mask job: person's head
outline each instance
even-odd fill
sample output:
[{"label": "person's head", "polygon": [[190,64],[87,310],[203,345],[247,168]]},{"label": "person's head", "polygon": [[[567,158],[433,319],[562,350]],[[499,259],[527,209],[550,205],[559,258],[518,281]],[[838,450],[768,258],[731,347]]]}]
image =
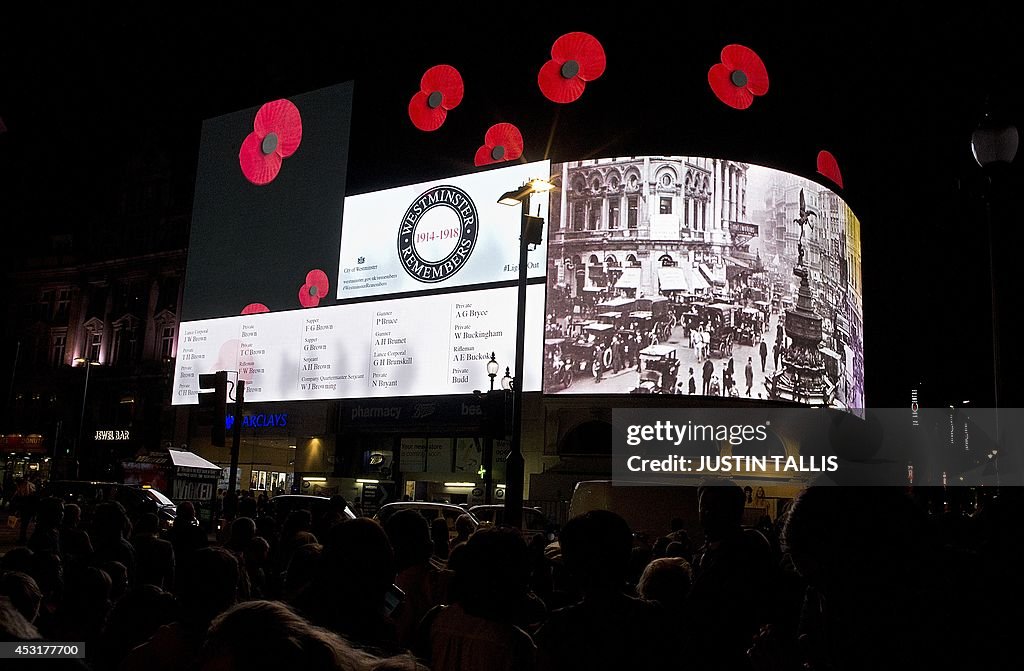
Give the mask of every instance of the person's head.
[{"label": "person's head", "polygon": [[321,580],[328,591],[327,598],[343,597],[349,594],[378,604],[393,583],[396,573],[394,553],[384,529],[375,521],[367,517],[341,521],[330,529],[324,542],[323,559],[321,563]]},{"label": "person's head", "polygon": [[200,671],[212,671],[226,669],[246,669],[250,671],[273,671],[284,668],[302,668],[308,671],[358,671],[379,667],[377,658],[355,648],[336,633],[314,625],[282,602],[257,600],[238,604],[219,616],[212,622],[201,651],[199,667]]},{"label": "person's head", "polygon": [[283,524],[282,533],[282,539],[287,539],[302,531],[310,531],[312,528],[312,514],[307,510],[300,509],[289,512]]},{"label": "person's head", "polygon": [[123,506],[118,501],[106,501],[96,506],[92,522],[93,539],[101,543],[114,541],[126,537],[130,532],[131,524]]},{"label": "person's head", "polygon": [[0,596],[0,641],[10,642],[43,640],[41,634],[16,608],[9,598]]},{"label": "person's head", "polygon": [[431,521],[431,535],[435,548],[435,553],[443,556],[447,556],[449,540],[449,532],[447,520],[443,517],[438,517]]},{"label": "person's head", "polygon": [[176,513],[176,523],[181,524],[190,524],[192,520],[196,519],[194,504],[189,501],[184,501],[177,506]]},{"label": "person's head", "polygon": [[584,591],[618,589],[622,587],[629,569],[633,543],[632,533],[626,521],[614,512],[602,510],[594,510],[570,519],[562,529],[559,537],[562,559],[566,568],[579,582]]},{"label": "person's head", "polygon": [[34,562],[33,557],[34,553],[30,548],[23,546],[19,546],[7,551],[0,559],[0,571],[17,571],[31,574]]},{"label": "person's head", "polygon": [[239,563],[234,555],[227,549],[220,547],[207,547],[195,551],[183,562],[178,599],[183,611],[182,618],[191,624],[198,626],[203,626],[236,602],[240,573]]},{"label": "person's head", "polygon": [[431,537],[430,526],[427,520],[415,510],[409,509],[400,510],[389,517],[385,523],[384,528],[394,550],[394,555],[397,569],[402,570],[411,566],[423,564],[428,561],[433,551],[433,543]]},{"label": "person's head", "polygon": [[64,504],[64,511],[63,526],[70,529],[77,528],[81,521],[81,508],[76,504]]},{"label": "person's head", "polygon": [[63,500],[57,497],[45,497],[39,503],[36,512],[36,523],[38,528],[54,529],[59,528],[63,522],[64,510],[64,505]]},{"label": "person's head", "polygon": [[689,374],[692,375],[694,374],[694,371],[692,367],[690,367],[689,370]]},{"label": "person's head", "polygon": [[25,618],[30,623],[34,622],[38,615],[42,598],[42,594],[35,580],[28,574],[18,571],[7,571],[0,574],[0,596],[6,597]]},{"label": "person's head", "polygon": [[318,572],[322,554],[323,546],[317,543],[310,543],[298,547],[292,554],[285,569],[284,586],[285,601],[296,595],[314,580]]},{"label": "person's head", "polygon": [[124,595],[128,588],[128,574],[127,567],[122,562],[116,561],[107,561],[102,564],[100,568],[109,576],[111,582],[110,599],[116,601]]},{"label": "person's head", "polygon": [[238,517],[231,524],[229,535],[229,539],[227,545],[239,550],[244,550],[252,539],[255,537],[256,527],[254,520],[249,517]]},{"label": "person's head", "polygon": [[249,542],[244,551],[245,561],[255,564],[263,564],[268,560],[270,551],[269,543],[263,538],[259,536],[255,536]]},{"label": "person's head", "polygon": [[139,518],[134,527],[134,531],[136,535],[158,535],[159,531],[159,520],[156,514],[150,513],[144,513]]},{"label": "person's head", "polygon": [[670,556],[651,561],[644,570],[638,583],[637,590],[640,596],[645,599],[658,602],[669,608],[677,609],[683,605],[688,594],[692,583],[692,571],[689,563],[683,558]]},{"label": "person's head", "polygon": [[743,510],[745,505],[745,497],[741,488],[732,479],[708,480],[698,488],[698,502],[700,522],[706,539],[710,541],[718,541],[728,536],[741,531]]},{"label": "person's head", "polygon": [[474,525],[472,517],[468,514],[461,514],[456,518],[455,525],[457,536],[461,539],[466,539],[473,533]]},{"label": "person's head", "polygon": [[463,547],[462,556],[457,563],[458,592],[461,602],[468,612],[492,619],[509,617],[517,600],[523,597],[528,591],[530,566],[528,548],[519,530],[505,527],[488,527],[475,532]]},{"label": "person's head", "polygon": [[672,532],[677,532],[685,530],[686,524],[682,518],[677,517],[672,519],[670,523],[670,527]]}]

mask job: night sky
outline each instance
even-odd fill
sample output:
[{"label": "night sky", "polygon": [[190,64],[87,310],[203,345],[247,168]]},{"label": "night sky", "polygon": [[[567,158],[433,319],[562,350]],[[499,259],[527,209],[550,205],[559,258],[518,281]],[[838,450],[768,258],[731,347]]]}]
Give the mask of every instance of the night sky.
[{"label": "night sky", "polygon": [[[889,4],[884,15],[815,4],[801,9],[770,7],[751,12],[743,4],[720,10],[639,4],[575,4],[552,10],[511,3],[507,14],[460,4],[424,3],[414,10],[368,2],[363,9],[326,11],[319,5],[284,4],[270,12],[247,6],[242,14],[215,4],[191,14],[140,8],[118,10],[82,8],[36,17],[6,18],[0,53],[0,114],[8,131],[0,135],[0,215],[9,254],[21,254],[39,232],[81,232],[85,221],[110,211],[128,158],[147,147],[163,151],[175,171],[194,176],[202,120],[345,81],[355,81],[348,193],[352,194],[473,171],[473,155],[491,123],[515,123],[524,134],[526,161],[652,154],[710,156],[759,163],[827,183],[814,173],[817,151],[828,148],[838,160],[846,186],[840,192],[861,220],[865,293],[865,374],[869,406],[906,406],[913,383],[922,380],[934,400],[973,399],[978,406],[992,400],[992,340],[986,227],[979,199],[980,171],[970,155],[970,136],[986,105],[1020,127],[1024,108],[1019,80],[1024,58],[1013,46],[1019,25],[1010,17],[985,11],[986,3],[972,2],[934,19],[932,11]],[[587,31],[603,42],[608,58],[607,70],[574,104],[558,106],[541,96],[535,77],[557,37],[569,31]],[[1000,312],[1005,322],[1023,284],[1013,268],[1021,234],[1020,159],[993,183]],[[770,91],[744,112],[719,103],[707,86],[707,71],[728,43],[748,45],[764,59],[771,81]],[[409,121],[405,109],[427,67],[444,63],[460,69],[466,85],[465,99],[436,133],[421,133]],[[1006,326],[1001,370],[1021,372],[1018,339]],[[1009,405],[1016,391],[1006,389],[1001,405]]]}]

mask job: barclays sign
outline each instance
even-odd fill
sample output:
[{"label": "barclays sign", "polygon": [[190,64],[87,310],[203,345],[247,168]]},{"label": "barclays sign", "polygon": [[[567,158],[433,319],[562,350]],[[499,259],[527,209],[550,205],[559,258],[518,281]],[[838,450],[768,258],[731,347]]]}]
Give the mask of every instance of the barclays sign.
[{"label": "barclays sign", "polygon": [[[242,417],[242,428],[281,428],[288,426],[288,413],[279,413],[275,414],[267,413],[258,413],[260,414],[246,415]],[[235,419],[233,415],[227,415],[224,427],[228,430],[232,430]]]}]

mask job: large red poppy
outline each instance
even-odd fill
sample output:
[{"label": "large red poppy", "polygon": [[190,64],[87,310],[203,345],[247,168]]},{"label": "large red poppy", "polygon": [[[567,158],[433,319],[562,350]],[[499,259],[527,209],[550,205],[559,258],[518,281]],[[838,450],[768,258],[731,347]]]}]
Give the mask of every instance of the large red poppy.
[{"label": "large red poppy", "polygon": [[556,103],[569,103],[578,99],[585,90],[586,82],[593,81],[602,75],[606,66],[606,57],[602,44],[594,37],[584,32],[572,32],[561,36],[554,43],[551,50],[552,59],[544,64],[538,73],[538,84],[544,96]]},{"label": "large red poppy", "polygon": [[411,99],[408,108],[408,114],[414,126],[423,131],[432,131],[438,129],[445,121],[447,112],[459,105],[464,95],[464,84],[461,75],[453,66],[439,65],[428,69],[421,78],[420,89]]},{"label": "large red poppy", "polygon": [[843,188],[843,182],[841,173],[836,159],[828,150],[822,150],[818,152],[817,161],[817,172],[821,174],[835,183],[841,188]]},{"label": "large red poppy", "polygon": [[329,289],[329,281],[326,273],[319,269],[315,269],[308,272],[304,284],[300,287],[298,295],[300,304],[304,307],[317,307],[320,301],[327,296]]},{"label": "large red poppy", "polygon": [[264,313],[270,312],[269,308],[265,305],[261,303],[250,303],[242,309],[240,315],[246,315]]},{"label": "large red poppy", "polygon": [[509,123],[501,123],[493,125],[486,131],[484,145],[477,150],[474,159],[474,165],[480,166],[518,159],[523,153],[524,143],[522,135],[518,128],[514,125]]},{"label": "large red poppy", "polygon": [[745,109],[751,106],[755,96],[765,95],[769,86],[767,70],[761,58],[752,50],[742,45],[734,44],[725,47],[721,54],[722,62],[714,65],[709,71],[708,80],[713,92],[725,104],[736,109]]},{"label": "large red poppy", "polygon": [[253,184],[264,185],[274,180],[279,172],[283,159],[292,155],[300,145],[302,134],[302,121],[297,107],[288,100],[281,99],[264,104],[257,113],[254,122],[254,130],[243,141],[239,154],[239,160],[243,174]]}]

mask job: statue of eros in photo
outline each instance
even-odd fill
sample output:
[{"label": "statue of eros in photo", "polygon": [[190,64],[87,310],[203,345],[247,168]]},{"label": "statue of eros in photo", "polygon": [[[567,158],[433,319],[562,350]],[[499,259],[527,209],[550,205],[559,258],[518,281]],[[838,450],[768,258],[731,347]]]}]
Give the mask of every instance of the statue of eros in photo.
[{"label": "statue of eros in photo", "polygon": [[799,198],[799,217],[793,221],[800,226],[800,232],[798,244],[798,265],[803,265],[804,253],[804,244],[806,237],[806,229],[809,228],[813,229],[812,217],[817,218],[817,212],[806,207],[804,192],[801,188]]}]

